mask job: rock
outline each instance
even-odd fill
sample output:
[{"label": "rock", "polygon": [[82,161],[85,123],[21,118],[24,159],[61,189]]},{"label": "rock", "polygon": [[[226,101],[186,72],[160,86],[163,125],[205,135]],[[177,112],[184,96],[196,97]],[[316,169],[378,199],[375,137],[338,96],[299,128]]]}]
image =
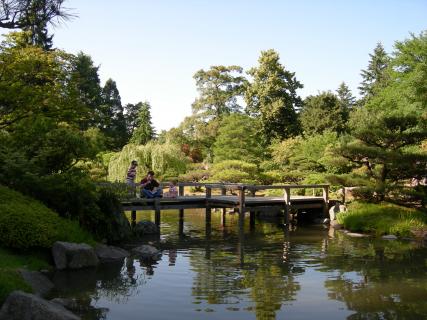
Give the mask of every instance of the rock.
[{"label": "rock", "polygon": [[35,294],[41,297],[45,296],[54,288],[54,284],[44,275],[40,272],[34,271],[29,271],[23,269],[19,271],[22,277],[27,284],[29,284]]},{"label": "rock", "polygon": [[69,268],[70,269],[75,269],[87,267],[93,267],[99,265],[99,260],[93,248],[86,244],[80,244],[64,242],[58,242],[60,241],[54,243],[52,250],[52,252],[56,268],[60,270]]},{"label": "rock", "polygon": [[78,314],[84,315],[85,314],[87,315],[88,313],[97,314],[97,319],[104,319],[108,318],[106,316],[109,310],[108,308],[96,308],[90,305],[87,305],[83,304],[76,299],[59,298],[55,298],[55,299],[50,300],[50,302],[60,305],[72,312]]},{"label": "rock", "polygon": [[144,245],[137,247],[132,250],[132,253],[139,256],[143,259],[150,260],[160,260],[161,254],[161,252],[154,247],[150,245]]},{"label": "rock", "polygon": [[26,293],[19,291],[13,291],[8,297],[4,303],[0,312],[0,320],[21,320],[25,319],[32,320],[79,320],[80,318],[66,309],[61,305],[47,301],[35,295]]},{"label": "rock", "polygon": [[345,227],[341,224],[340,224],[335,220],[331,220],[330,222],[330,226],[334,228],[335,229],[342,229]]},{"label": "rock", "polygon": [[74,312],[78,312],[81,311],[81,307],[77,301],[76,299],[59,298],[55,298],[49,301],[56,304],[58,304],[69,310]]},{"label": "rock", "polygon": [[347,235],[351,237],[360,238],[369,237],[369,235],[357,233],[348,232],[347,234],[346,232]]},{"label": "rock", "polygon": [[102,262],[109,261],[119,260],[124,259],[124,258],[129,256],[130,254],[129,252],[121,248],[117,247],[104,245],[102,244],[98,244],[95,248],[95,252],[97,256]]},{"label": "rock", "polygon": [[150,221],[140,221],[135,225],[134,230],[135,234],[138,236],[146,235],[151,234],[158,234],[160,231],[158,226],[154,223]]},{"label": "rock", "polygon": [[347,212],[347,209],[345,205],[341,204],[338,202],[336,202],[335,205],[330,208],[329,211],[330,220],[332,221],[336,219],[337,214],[340,213]]},{"label": "rock", "polygon": [[398,238],[397,236],[393,235],[384,235],[383,234],[382,239],[387,240],[397,240]]}]

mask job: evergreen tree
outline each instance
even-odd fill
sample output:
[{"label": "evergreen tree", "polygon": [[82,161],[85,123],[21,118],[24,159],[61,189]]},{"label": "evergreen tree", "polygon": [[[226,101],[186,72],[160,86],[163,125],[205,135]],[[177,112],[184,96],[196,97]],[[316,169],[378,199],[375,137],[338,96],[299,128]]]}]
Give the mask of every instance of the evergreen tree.
[{"label": "evergreen tree", "polygon": [[300,127],[296,111],[301,107],[301,98],[297,95],[296,90],[303,87],[301,83],[296,80],[294,73],[286,70],[279,62],[279,54],[271,49],[267,51],[262,51],[259,60],[259,66],[248,71],[253,78],[253,82],[247,87],[245,98],[247,105],[246,112],[259,120],[263,139],[267,143],[276,138],[282,139],[296,135],[300,132]]},{"label": "evergreen tree", "polygon": [[363,178],[371,196],[374,195],[381,200],[388,196],[392,196],[392,190],[403,190],[405,182],[409,179],[424,176],[427,165],[427,155],[422,149],[422,143],[427,137],[427,101],[426,88],[427,70],[426,66],[427,58],[427,36],[424,32],[418,37],[413,36],[412,39],[397,43],[395,55],[392,61],[393,71],[386,85],[362,107],[355,110],[350,119],[351,134],[354,139],[350,141],[344,141],[340,150],[341,154],[352,161],[358,167],[358,173],[364,172]]},{"label": "evergreen tree", "polygon": [[345,83],[346,82],[342,82],[339,87],[336,91],[337,92],[337,96],[341,104],[343,114],[347,113],[346,121],[347,119],[348,121],[348,115],[351,110],[356,106],[356,99],[353,95],[351,91]]},{"label": "evergreen tree", "polygon": [[121,98],[115,81],[108,79],[103,87],[102,92],[103,107],[109,121],[106,126],[103,130],[110,141],[109,145],[112,149],[117,150],[122,148],[126,143],[128,139],[126,127],[126,123],[124,115],[124,111],[121,102]]},{"label": "evergreen tree", "polygon": [[375,49],[373,54],[369,54],[370,60],[367,69],[361,71],[362,81],[358,88],[362,97],[362,104],[375,95],[376,91],[377,92],[387,84],[388,75],[387,72],[387,68],[390,62],[390,58],[385,51],[381,43],[378,43]]},{"label": "evergreen tree", "polygon": [[5,0],[0,2],[0,28],[16,29],[20,29],[24,31],[28,31],[27,43],[41,47],[44,49],[50,49],[52,46],[52,40],[53,36],[49,35],[48,28],[49,24],[53,25],[57,21],[69,19],[71,15],[67,13],[63,6],[64,0]]},{"label": "evergreen tree", "polygon": [[304,133],[305,135],[321,134],[326,130],[342,133],[346,130],[346,123],[348,119],[348,109],[343,108],[342,104],[337,96],[330,92],[323,92],[315,96],[309,96],[304,100],[304,104],[300,115],[300,119]]},{"label": "evergreen tree", "polygon": [[73,64],[72,79],[75,83],[79,92],[80,100],[90,109],[90,118],[83,121],[82,126],[83,130],[89,127],[105,128],[108,122],[107,115],[103,109],[100,81],[98,73],[99,67],[94,65],[92,58],[80,51],[74,59]]},{"label": "evergreen tree", "polygon": [[255,119],[243,114],[232,114],[224,118],[219,129],[217,138],[213,146],[214,162],[220,162],[226,160],[240,160],[252,163],[259,163],[263,153]]},{"label": "evergreen tree", "polygon": [[130,142],[136,144],[144,145],[155,137],[155,132],[151,120],[151,111],[150,113],[151,105],[147,102],[140,102],[135,106],[139,106],[138,115],[136,121],[136,126],[132,134]]},{"label": "evergreen tree", "polygon": [[139,103],[135,104],[130,103],[126,104],[124,108],[126,125],[127,129],[128,136],[131,137],[134,131],[137,126],[138,119],[138,115],[139,111],[142,106],[142,102],[137,102]]}]

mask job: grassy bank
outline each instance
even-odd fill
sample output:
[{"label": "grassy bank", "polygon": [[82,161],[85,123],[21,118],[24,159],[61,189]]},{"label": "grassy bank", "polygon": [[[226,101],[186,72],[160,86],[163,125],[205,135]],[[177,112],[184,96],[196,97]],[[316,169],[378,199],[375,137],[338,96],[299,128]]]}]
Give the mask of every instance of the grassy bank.
[{"label": "grassy bank", "polygon": [[50,268],[50,266],[46,257],[40,254],[31,253],[23,254],[19,254],[7,249],[0,248],[0,305],[2,304],[10,292],[14,290],[21,290],[27,292],[31,292],[31,288],[23,280],[18,271],[19,269],[38,270]]},{"label": "grassy bank", "polygon": [[337,219],[340,224],[343,224],[346,229],[356,232],[360,232],[374,234],[378,236],[386,234],[392,234],[400,236],[413,236],[411,231],[418,230],[427,230],[427,214],[423,212],[408,208],[388,203],[384,203],[376,204],[370,203],[354,202],[349,205],[347,213],[341,214],[338,215]]},{"label": "grassy bank", "polygon": [[23,280],[19,274],[18,270],[23,268],[31,270],[37,270],[49,268],[50,256],[50,249],[55,241],[84,242],[90,244],[96,244],[93,238],[90,234],[79,227],[78,223],[59,217],[58,214],[48,208],[40,202],[19,193],[4,186],[0,186],[0,305],[10,292],[17,289],[27,291],[32,291]]}]

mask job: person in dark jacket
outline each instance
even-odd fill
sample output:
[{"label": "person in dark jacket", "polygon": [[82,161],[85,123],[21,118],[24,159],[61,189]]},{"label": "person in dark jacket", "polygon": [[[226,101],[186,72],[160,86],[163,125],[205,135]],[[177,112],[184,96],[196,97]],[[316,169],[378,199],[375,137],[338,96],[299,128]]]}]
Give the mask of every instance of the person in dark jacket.
[{"label": "person in dark jacket", "polygon": [[140,184],[141,188],[141,196],[144,197],[149,198],[162,197],[162,188],[161,190],[160,185],[154,178],[154,173],[153,171],[149,171],[146,177],[142,179]]}]

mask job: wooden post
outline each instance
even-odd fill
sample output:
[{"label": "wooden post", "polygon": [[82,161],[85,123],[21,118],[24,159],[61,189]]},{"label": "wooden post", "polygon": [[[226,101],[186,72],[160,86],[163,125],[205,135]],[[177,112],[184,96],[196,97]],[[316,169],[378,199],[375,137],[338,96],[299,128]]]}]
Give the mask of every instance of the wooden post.
[{"label": "wooden post", "polygon": [[211,225],[211,207],[209,206],[206,207],[206,212],[205,219],[206,225]]},{"label": "wooden post", "polygon": [[253,210],[251,210],[250,213],[250,229],[253,230],[255,226],[255,216],[256,212]]},{"label": "wooden post", "polygon": [[226,189],[227,188],[223,187],[221,189],[221,195],[224,196],[226,195]]},{"label": "wooden post", "polygon": [[221,218],[222,226],[226,226],[226,208],[224,208],[222,209]]},{"label": "wooden post", "polygon": [[180,196],[184,196],[184,187],[183,185],[179,185],[178,190],[178,195]]},{"label": "wooden post", "polygon": [[245,208],[245,187],[243,186],[238,190],[239,192],[239,229],[240,227],[243,231],[244,224]]},{"label": "wooden post", "polygon": [[155,217],[155,224],[158,226],[160,226],[160,200],[159,198],[155,198],[154,201]]},{"label": "wooden post", "polygon": [[136,212],[137,211],[133,210],[131,212],[131,225],[133,228],[136,224]]},{"label": "wooden post", "polygon": [[285,224],[288,225],[289,225],[289,221],[290,207],[290,187],[286,187],[284,188],[284,192],[285,210]]},{"label": "wooden post", "polygon": [[205,187],[206,191],[206,199],[207,199],[211,198],[212,190],[213,189],[209,186],[207,186]]},{"label": "wooden post", "polygon": [[324,204],[323,209],[323,213],[324,217],[328,217],[329,211],[329,205],[328,207],[329,201],[329,186],[325,186],[322,188],[323,194],[323,200]]}]

